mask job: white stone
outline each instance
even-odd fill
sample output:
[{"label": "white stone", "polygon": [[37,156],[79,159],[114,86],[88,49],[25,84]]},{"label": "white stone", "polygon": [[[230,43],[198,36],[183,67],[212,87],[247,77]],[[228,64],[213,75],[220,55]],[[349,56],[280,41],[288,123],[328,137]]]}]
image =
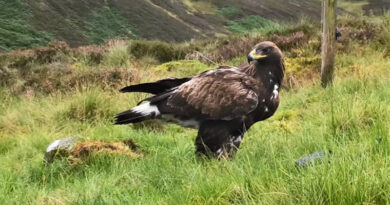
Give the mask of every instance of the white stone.
[{"label": "white stone", "polygon": [[68,153],[69,154],[72,150],[74,145],[77,141],[78,137],[70,137],[68,138],[60,139],[55,141],[50,144],[46,150],[44,157],[45,162],[48,163],[52,163],[57,155],[60,154]]}]

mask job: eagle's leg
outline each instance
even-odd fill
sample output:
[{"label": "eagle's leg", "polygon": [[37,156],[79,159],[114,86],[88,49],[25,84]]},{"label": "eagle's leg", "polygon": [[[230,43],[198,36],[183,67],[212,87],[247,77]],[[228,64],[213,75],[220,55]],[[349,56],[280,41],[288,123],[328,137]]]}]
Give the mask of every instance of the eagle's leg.
[{"label": "eagle's leg", "polygon": [[199,155],[205,155],[209,157],[216,157],[220,158],[222,157],[229,158],[234,156],[238,149],[240,145],[243,138],[243,132],[235,128],[230,122],[222,121],[209,121],[202,123],[199,129],[198,135],[195,142],[196,148],[196,153]]}]

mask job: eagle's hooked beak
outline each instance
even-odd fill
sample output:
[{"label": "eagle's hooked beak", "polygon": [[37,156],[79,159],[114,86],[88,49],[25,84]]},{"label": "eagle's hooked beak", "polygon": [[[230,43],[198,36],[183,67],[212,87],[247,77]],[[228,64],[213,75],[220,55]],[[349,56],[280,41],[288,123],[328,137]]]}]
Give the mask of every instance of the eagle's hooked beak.
[{"label": "eagle's hooked beak", "polygon": [[248,63],[249,63],[254,60],[258,60],[266,57],[268,56],[266,55],[257,54],[256,49],[255,49],[251,51],[248,56]]}]

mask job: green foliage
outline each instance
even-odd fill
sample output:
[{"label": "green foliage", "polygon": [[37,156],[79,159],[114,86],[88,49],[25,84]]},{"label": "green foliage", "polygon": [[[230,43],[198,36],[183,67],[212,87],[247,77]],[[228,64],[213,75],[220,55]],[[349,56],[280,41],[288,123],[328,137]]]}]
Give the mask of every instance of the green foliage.
[{"label": "green foliage", "polygon": [[368,0],[368,4],[364,5],[363,7],[366,12],[366,14],[373,15],[371,14],[378,15],[383,15],[390,10],[390,1],[388,0]]},{"label": "green foliage", "polygon": [[5,0],[0,2],[0,47],[4,49],[30,48],[42,45],[46,45],[52,38],[50,34],[46,32],[38,31],[30,25],[28,23],[28,18],[32,15],[31,11],[24,1],[20,0]]},{"label": "green foliage", "polygon": [[196,75],[209,69],[213,69],[207,65],[197,60],[182,60],[180,61],[174,61],[162,64],[154,68],[155,71],[162,72],[168,72],[172,75],[177,76],[184,77]]},{"label": "green foliage", "polygon": [[377,47],[384,47],[384,49],[386,56],[390,56],[390,13],[388,13],[388,14],[382,17],[382,22],[379,34],[378,35],[378,39],[377,43],[378,43]]},{"label": "green foliage", "polygon": [[15,71],[8,68],[0,65],[0,87],[10,87],[16,83],[18,79],[17,73]]},{"label": "green foliage", "polygon": [[127,46],[125,45],[117,45],[113,47],[105,54],[105,55],[103,59],[102,64],[109,67],[118,67],[129,66],[130,64],[130,57],[127,50]]},{"label": "green foliage", "polygon": [[317,35],[317,33],[313,31],[318,31],[319,33],[319,25],[313,22],[306,18],[301,18],[298,23],[294,24],[291,24],[283,25],[282,28],[274,30],[269,32],[269,34],[286,35],[294,34],[294,33],[298,32],[302,32],[306,35],[313,37]]},{"label": "green foliage", "polygon": [[224,17],[228,19],[233,19],[237,17],[239,13],[239,9],[235,7],[223,7],[223,8],[216,10],[216,14]]},{"label": "green foliage", "polygon": [[216,9],[217,9],[213,2],[209,1],[188,0],[187,0],[182,0],[182,1],[184,4],[190,11],[205,14],[214,14]]},{"label": "green foliage", "polygon": [[260,33],[265,34],[271,31],[279,30],[282,29],[282,26],[270,20],[263,18],[259,16],[248,16],[236,21],[232,21],[228,23],[228,28],[231,32],[236,33],[242,34],[253,33]]},{"label": "green foliage", "polygon": [[113,115],[115,115],[115,111],[111,108],[112,100],[109,96],[105,95],[95,90],[84,93],[78,93],[79,95],[75,97],[75,100],[70,102],[70,104],[63,110],[59,112],[58,117],[64,121],[69,120],[73,120],[92,123],[95,122],[111,120]]},{"label": "green foliage", "polygon": [[102,9],[92,12],[91,20],[87,24],[87,31],[86,36],[91,44],[100,44],[105,42],[106,40],[118,38],[121,39],[136,39],[139,35],[137,29],[132,25],[116,10],[105,5]]},{"label": "green foliage", "polygon": [[182,46],[178,45],[174,46],[171,44],[159,41],[149,41],[139,40],[137,41],[133,41],[129,47],[129,51],[133,56],[137,58],[141,58],[145,56],[150,56],[154,57],[158,60],[163,63],[168,61],[184,59],[185,56],[194,49],[187,46]]},{"label": "green foliage", "polygon": [[28,7],[23,0],[4,0],[0,2],[0,19],[12,19],[16,21],[19,20],[23,20],[29,17],[31,13],[31,12],[28,8]]}]

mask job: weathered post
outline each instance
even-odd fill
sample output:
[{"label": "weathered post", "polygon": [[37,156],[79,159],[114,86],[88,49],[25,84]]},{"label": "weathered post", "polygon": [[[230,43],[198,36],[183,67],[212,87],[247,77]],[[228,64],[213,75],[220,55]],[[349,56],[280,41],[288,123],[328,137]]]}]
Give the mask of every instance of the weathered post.
[{"label": "weathered post", "polygon": [[323,87],[327,87],[328,85],[332,83],[333,79],[334,71],[334,66],[336,50],[336,37],[335,33],[336,29],[336,10],[337,0],[322,0],[323,3],[322,8],[322,55],[321,78],[321,82]]}]

